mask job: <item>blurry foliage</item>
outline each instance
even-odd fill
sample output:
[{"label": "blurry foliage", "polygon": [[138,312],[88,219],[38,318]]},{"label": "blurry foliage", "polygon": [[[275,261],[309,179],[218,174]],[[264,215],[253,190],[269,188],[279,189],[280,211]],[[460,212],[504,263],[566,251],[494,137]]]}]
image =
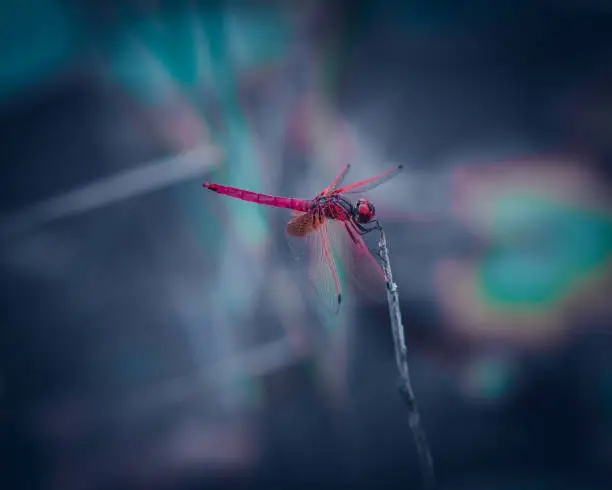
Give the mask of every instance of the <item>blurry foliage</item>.
[{"label": "blurry foliage", "polygon": [[0,3],[0,83],[0,103],[9,98],[41,83],[65,69],[82,53],[86,38],[82,23],[77,11],[64,2],[57,0],[8,0]]},{"label": "blurry foliage", "polygon": [[493,218],[491,236],[517,236],[509,242],[502,239],[493,245],[483,258],[480,273],[482,288],[486,290],[491,301],[529,307],[539,305],[552,307],[573,291],[575,284],[584,280],[586,276],[607,265],[612,253],[612,216],[554,201],[542,196],[519,194],[503,195],[488,205],[492,208]]}]

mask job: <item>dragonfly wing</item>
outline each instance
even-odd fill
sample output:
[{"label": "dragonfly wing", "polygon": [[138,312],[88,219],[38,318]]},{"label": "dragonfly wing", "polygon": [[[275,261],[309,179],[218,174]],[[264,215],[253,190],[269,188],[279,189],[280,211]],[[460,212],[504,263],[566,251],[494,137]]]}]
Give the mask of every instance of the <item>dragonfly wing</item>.
[{"label": "dragonfly wing", "polygon": [[399,174],[403,167],[403,165],[399,165],[394,167],[371,178],[349,184],[334,191],[335,193],[350,194],[362,193],[373,189],[386,182]]},{"label": "dragonfly wing", "polygon": [[[386,299],[386,277],[378,258],[378,251],[367,244],[355,225],[352,221],[346,221],[342,223],[344,229],[345,241],[350,244],[348,248],[349,254],[348,260],[344,261],[347,275],[358,289],[369,299],[377,303],[383,303]],[[371,233],[373,239],[375,234]]]},{"label": "dragonfly wing", "polygon": [[303,237],[308,234],[312,232],[314,228],[313,226],[314,224],[312,216],[308,213],[303,213],[298,211],[294,211],[290,214],[294,217],[287,223],[286,230],[287,235],[293,237]]},{"label": "dragonfly wing", "polygon": [[320,195],[322,195],[326,194],[331,191],[335,190],[347,173],[350,168],[350,164],[346,164],[343,168],[334,179],[326,188],[321,191]]},{"label": "dragonfly wing", "polygon": [[[327,231],[331,248],[336,256],[336,267],[341,267],[341,276],[346,278],[368,299],[378,303],[383,303],[386,299],[386,280],[384,272],[377,258],[378,254],[377,250],[368,245],[352,221],[330,220],[327,223]],[[374,232],[366,237],[374,239],[378,237]],[[378,244],[372,244],[375,248]]]},{"label": "dragonfly wing", "polygon": [[336,264],[336,258],[332,249],[329,233],[328,220],[315,220],[309,212],[295,217],[287,225],[287,235],[289,245],[301,270],[307,275],[310,283],[322,303],[334,314],[338,313],[340,307],[342,291]]}]

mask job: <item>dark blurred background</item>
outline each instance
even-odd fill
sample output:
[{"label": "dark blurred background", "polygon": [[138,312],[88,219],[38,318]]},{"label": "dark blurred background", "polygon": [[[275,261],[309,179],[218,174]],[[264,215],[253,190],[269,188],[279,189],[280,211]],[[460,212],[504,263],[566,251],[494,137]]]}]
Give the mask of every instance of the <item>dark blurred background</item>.
[{"label": "dark blurred background", "polygon": [[217,1],[13,0],[0,6],[0,266],[1,270],[0,385],[1,488],[55,490],[257,488],[420,488],[417,456],[399,395],[387,307],[344,280],[346,302],[336,318],[324,314],[296,269],[282,236],[289,213],[215,195],[200,187],[207,180],[282,195],[312,198],[348,160],[355,181],[402,162],[406,171],[370,194],[387,232],[395,278],[399,286],[413,380],[442,489],[598,490],[612,488],[612,203],[609,192],[612,151],[612,4],[605,0],[528,0],[408,2],[376,1]]}]

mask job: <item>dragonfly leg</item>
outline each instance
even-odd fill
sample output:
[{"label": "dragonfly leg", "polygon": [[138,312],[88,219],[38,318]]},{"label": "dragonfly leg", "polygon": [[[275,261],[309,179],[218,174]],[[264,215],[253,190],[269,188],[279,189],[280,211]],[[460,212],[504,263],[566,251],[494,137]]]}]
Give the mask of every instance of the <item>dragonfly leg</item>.
[{"label": "dragonfly leg", "polygon": [[375,230],[382,230],[382,226],[380,224],[378,220],[375,220],[367,224],[371,226],[366,227],[362,224],[355,222],[355,224],[361,235],[364,235],[371,232]]}]

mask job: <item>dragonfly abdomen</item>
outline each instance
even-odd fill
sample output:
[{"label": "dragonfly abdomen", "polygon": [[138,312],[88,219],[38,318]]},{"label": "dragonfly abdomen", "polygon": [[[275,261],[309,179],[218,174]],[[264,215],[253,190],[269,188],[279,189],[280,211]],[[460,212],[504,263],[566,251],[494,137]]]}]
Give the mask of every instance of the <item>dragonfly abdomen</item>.
[{"label": "dragonfly abdomen", "polygon": [[290,209],[298,211],[307,212],[312,208],[312,201],[308,200],[275,196],[250,191],[230,186],[211,183],[204,183],[203,186],[212,191],[235,198],[247,201],[261,204],[271,206]]}]

